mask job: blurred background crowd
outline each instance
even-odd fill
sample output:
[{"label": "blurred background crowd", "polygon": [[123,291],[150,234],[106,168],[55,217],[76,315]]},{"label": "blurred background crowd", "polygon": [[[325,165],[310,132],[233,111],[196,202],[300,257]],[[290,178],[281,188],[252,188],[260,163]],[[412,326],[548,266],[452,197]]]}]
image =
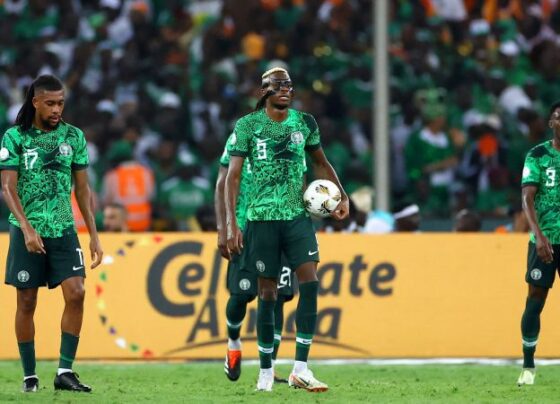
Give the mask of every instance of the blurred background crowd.
[{"label": "blurred background crowd", "polygon": [[[326,230],[381,232],[393,230],[404,213],[416,212],[425,220],[451,220],[465,211],[483,221],[487,219],[507,221],[519,212],[520,176],[526,151],[546,138],[548,107],[560,97],[560,82],[556,80],[560,63],[560,0],[390,0],[391,179],[393,212],[376,212],[372,202],[372,102],[375,92],[372,77],[372,0],[0,0],[0,133],[13,123],[28,86],[38,74],[57,74],[68,88],[64,119],[83,129],[88,141],[91,166],[89,172],[96,195],[97,212],[115,204],[127,207],[129,230],[209,230],[214,227],[213,196],[219,156],[237,118],[251,111],[259,98],[260,75],[273,64],[287,67],[297,90],[294,107],[314,114],[320,127],[323,146],[353,202],[353,216],[344,224],[323,223]],[[8,211],[0,200],[0,209],[5,226]]]}]

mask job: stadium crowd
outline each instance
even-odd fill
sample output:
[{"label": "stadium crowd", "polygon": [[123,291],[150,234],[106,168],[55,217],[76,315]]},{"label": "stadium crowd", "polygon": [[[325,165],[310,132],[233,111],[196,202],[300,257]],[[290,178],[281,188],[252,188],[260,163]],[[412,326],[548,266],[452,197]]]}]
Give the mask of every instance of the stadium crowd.
[{"label": "stadium crowd", "polygon": [[[212,202],[219,157],[236,119],[253,109],[259,94],[253,83],[270,65],[288,66],[297,93],[295,107],[313,113],[320,127],[323,147],[352,200],[361,225],[351,225],[351,231],[375,231],[375,226],[367,226],[367,216],[372,210],[372,81],[371,0],[0,0],[0,132],[12,124],[33,78],[46,72],[61,77],[68,89],[64,119],[83,129],[87,138],[98,213],[108,204],[124,204],[129,211],[129,230],[192,230],[213,228]],[[518,205],[521,170],[526,151],[547,137],[547,107],[560,96],[557,76],[560,39],[560,2],[556,0],[390,0],[391,138],[392,205],[400,212],[406,205],[417,204],[423,217],[451,217],[465,208],[475,210],[482,217],[506,217]],[[2,220],[8,216],[6,207],[0,202]]]}]

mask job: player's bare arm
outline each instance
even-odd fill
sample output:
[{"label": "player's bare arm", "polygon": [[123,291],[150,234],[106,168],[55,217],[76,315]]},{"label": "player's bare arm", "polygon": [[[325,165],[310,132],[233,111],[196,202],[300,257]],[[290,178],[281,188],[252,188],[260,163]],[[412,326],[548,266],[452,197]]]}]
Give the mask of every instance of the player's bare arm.
[{"label": "player's bare arm", "polygon": [[227,242],[228,249],[233,252],[240,254],[243,247],[243,236],[237,224],[236,213],[237,200],[239,192],[239,187],[244,158],[239,156],[232,156],[230,162],[226,178],[225,190],[226,212]]},{"label": "player's bare arm", "polygon": [[522,192],[522,199],[523,209],[526,215],[531,230],[535,236],[537,253],[544,262],[549,263],[553,261],[553,249],[551,244],[547,237],[542,232],[538,223],[537,216],[534,204],[535,196],[538,189],[536,186],[528,185],[523,187]]},{"label": "player's bare arm", "polygon": [[224,167],[220,166],[215,188],[214,201],[214,205],[216,217],[218,237],[218,248],[222,256],[223,257],[229,260],[231,257],[228,247],[227,242],[226,208],[225,197],[225,185],[227,173],[228,170]]},{"label": "player's bare arm", "polygon": [[16,170],[2,170],[1,175],[2,191],[7,205],[19,223],[23,234],[24,235],[26,247],[28,252],[33,253],[46,254],[43,242],[39,235],[31,225],[27,219],[23,210],[20,199],[17,192],[18,174]]},{"label": "player's bare arm", "polygon": [[329,180],[336,184],[341,192],[341,201],[337,207],[333,212],[331,216],[337,220],[341,220],[345,218],[349,215],[349,202],[348,197],[343,188],[334,169],[326,157],[322,148],[318,148],[310,153],[313,165],[313,172],[315,173],[315,177]]},{"label": "player's bare arm", "polygon": [[90,236],[90,250],[92,262],[91,267],[92,269],[97,267],[101,263],[103,256],[103,251],[99,239],[95,222],[92,205],[93,205],[92,200],[93,201],[88,179],[87,170],[81,170],[73,171],[73,178],[75,189],[75,193],[77,202],[83,217]]}]

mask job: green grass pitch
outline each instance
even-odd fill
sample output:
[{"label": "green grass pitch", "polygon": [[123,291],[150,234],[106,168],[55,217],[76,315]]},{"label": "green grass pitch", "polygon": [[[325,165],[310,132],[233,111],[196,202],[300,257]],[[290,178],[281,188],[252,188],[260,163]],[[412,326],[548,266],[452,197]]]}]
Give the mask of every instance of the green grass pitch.
[{"label": "green grass pitch", "polygon": [[[291,389],[285,384],[275,385],[272,393],[255,392],[257,365],[244,366],[240,380],[236,383],[228,381],[223,372],[223,363],[76,363],[75,368],[83,381],[93,387],[93,394],[54,392],[52,384],[57,363],[40,361],[37,369],[41,384],[40,392],[32,394],[21,394],[21,371],[19,362],[13,361],[0,362],[0,403],[12,402],[103,403],[257,403],[267,402],[290,403],[368,403],[372,402],[411,403],[514,403],[518,402],[529,403],[560,402],[560,366],[543,366],[538,369],[536,385],[519,388],[515,384],[519,371],[519,366],[458,365],[384,366],[356,365],[315,365],[311,367],[319,379],[329,384],[330,390],[325,393],[312,393]],[[290,366],[280,365],[277,372],[287,376]]]}]

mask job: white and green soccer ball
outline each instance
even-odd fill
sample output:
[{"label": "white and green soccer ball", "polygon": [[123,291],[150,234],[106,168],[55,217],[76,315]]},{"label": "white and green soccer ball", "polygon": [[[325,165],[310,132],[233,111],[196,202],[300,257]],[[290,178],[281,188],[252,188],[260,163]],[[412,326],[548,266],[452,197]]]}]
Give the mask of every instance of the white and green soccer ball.
[{"label": "white and green soccer ball", "polygon": [[341,193],[336,184],[328,180],[323,179],[319,179],[310,183],[303,195],[304,202],[306,210],[313,216],[322,218],[327,217],[336,209],[341,200]]}]

